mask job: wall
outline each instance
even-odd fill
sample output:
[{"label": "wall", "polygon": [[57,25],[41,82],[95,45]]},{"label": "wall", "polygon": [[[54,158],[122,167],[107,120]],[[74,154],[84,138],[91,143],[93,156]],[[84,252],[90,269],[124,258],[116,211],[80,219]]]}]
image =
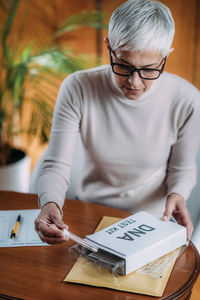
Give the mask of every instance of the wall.
[{"label": "wall", "polygon": [[[174,51],[169,57],[166,64],[166,70],[173,73],[180,75],[194,84],[200,89],[200,4],[200,0],[160,0],[171,9],[176,25],[176,31],[175,38],[173,43]],[[27,20],[25,29],[20,38],[22,42],[35,38],[37,46],[41,45],[44,41],[48,41],[54,30],[68,17],[72,14],[86,10],[95,9],[98,5],[102,10],[105,15],[105,19],[108,21],[111,14],[114,9],[124,2],[123,0],[78,0],[74,1],[58,0],[49,0],[47,6],[47,2],[36,0],[30,2],[31,6],[27,10],[27,0],[22,0],[18,14],[17,21],[15,25],[17,30],[21,21],[27,13]],[[109,63],[107,52],[103,39],[107,34],[106,30],[99,31],[89,28],[83,28],[64,35],[57,41],[62,44],[65,43],[70,46],[73,52],[89,54],[88,61],[95,61],[97,50],[102,52],[102,63]],[[34,143],[29,147],[28,151],[33,160],[33,167],[43,150],[35,140]],[[60,81],[58,81],[57,88],[54,92],[56,101],[56,96]],[[13,36],[13,43],[19,37]]]},{"label": "wall", "polygon": [[[168,6],[171,10],[176,24],[176,31],[173,46],[175,50],[168,59],[166,66],[166,70],[177,74],[185,78],[196,85],[200,90],[200,4],[200,0],[161,0],[161,2]],[[57,0],[49,0],[47,6],[44,2],[37,0],[33,0],[28,13],[28,21],[24,37],[26,39],[32,37],[36,39],[39,45],[51,35],[54,29],[72,14],[86,10],[94,10],[99,2],[107,22],[113,10],[125,1],[123,0],[79,0],[75,1]],[[69,34],[65,34],[62,38],[58,39],[58,43],[66,43],[72,48],[74,52],[91,54],[95,57],[97,49],[97,33],[94,29],[88,28],[83,28],[75,31]],[[106,63],[108,62],[107,51],[103,41],[103,36],[107,36],[107,32],[104,29],[101,35],[101,46],[103,58],[101,62]],[[24,5],[25,7],[26,0],[22,0],[21,11],[25,10]],[[21,18],[21,13],[19,13],[19,18]]]}]

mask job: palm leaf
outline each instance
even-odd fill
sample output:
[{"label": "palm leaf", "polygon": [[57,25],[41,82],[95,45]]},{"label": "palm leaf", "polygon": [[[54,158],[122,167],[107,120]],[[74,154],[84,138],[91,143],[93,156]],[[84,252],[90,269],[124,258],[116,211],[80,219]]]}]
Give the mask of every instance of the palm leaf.
[{"label": "palm leaf", "polygon": [[102,23],[103,18],[102,13],[99,12],[95,10],[94,11],[87,12],[89,11],[84,11],[80,13],[71,15],[71,16],[67,18],[67,20],[62,23],[57,30],[55,34],[57,37],[63,34],[63,33],[67,33],[78,29],[82,27],[102,28],[108,29],[106,25]]},{"label": "palm leaf", "polygon": [[[0,9],[5,11],[1,28],[1,38],[0,51],[1,55],[0,64],[1,69],[0,78],[0,145],[2,142],[2,138],[5,134],[10,141],[17,134],[26,133],[31,136],[37,136],[41,143],[47,143],[49,136],[54,106],[58,87],[58,83],[66,75],[78,70],[91,66],[92,57],[74,55],[72,51],[67,47],[63,47],[53,44],[57,37],[64,34],[85,26],[95,28],[105,28],[101,14],[97,11],[87,12],[85,11],[71,16],[62,24],[51,38],[40,46],[36,47],[34,43],[18,44],[22,32],[25,28],[26,15],[21,19],[21,25],[18,29],[17,36],[18,36],[15,45],[9,43],[9,38],[13,28],[13,24],[21,0],[9,0],[9,2],[0,0]],[[30,115],[26,119],[26,126],[22,128],[23,122],[23,113],[27,104],[30,108]],[[27,0],[26,14],[28,9],[30,0]],[[15,123],[19,117],[19,124]],[[47,90],[46,85],[50,86]],[[4,135],[2,133],[4,128]]]},{"label": "palm leaf", "polygon": [[3,30],[2,35],[2,36],[3,54],[6,59],[8,59],[7,54],[8,49],[7,48],[7,39],[9,35],[13,22],[15,16],[20,2],[20,0],[14,0],[16,1],[12,1],[9,15],[8,16],[7,21]]}]

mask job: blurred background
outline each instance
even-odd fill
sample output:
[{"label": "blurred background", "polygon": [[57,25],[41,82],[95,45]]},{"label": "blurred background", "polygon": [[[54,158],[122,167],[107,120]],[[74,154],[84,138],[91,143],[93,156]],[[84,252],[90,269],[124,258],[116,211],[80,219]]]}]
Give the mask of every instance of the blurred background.
[{"label": "blurred background", "polygon": [[[0,2],[1,34],[2,44],[0,50],[0,55],[5,57],[2,67],[1,88],[0,117],[3,117],[0,126],[4,129],[3,140],[15,146],[24,149],[31,158],[31,169],[32,169],[46,146],[48,141],[53,109],[60,84],[66,75],[78,69],[92,67],[100,64],[109,63],[108,54],[103,39],[107,34],[107,26],[110,16],[114,9],[126,1],[118,0],[41,0],[6,0]],[[174,51],[167,60],[166,71],[178,74],[192,83],[200,90],[200,0],[160,0],[170,8],[176,24],[175,38],[173,43]],[[7,120],[3,119],[8,108],[12,109]],[[13,103],[9,102],[6,97],[15,99]],[[14,126],[9,125],[14,115]],[[15,128],[14,138],[12,132],[12,126]],[[42,128],[39,133],[38,128],[42,123]],[[16,110],[20,106],[19,112],[15,115]],[[8,77],[12,72],[12,78]],[[32,123],[30,129],[28,124]],[[9,90],[4,93],[5,89]]]}]

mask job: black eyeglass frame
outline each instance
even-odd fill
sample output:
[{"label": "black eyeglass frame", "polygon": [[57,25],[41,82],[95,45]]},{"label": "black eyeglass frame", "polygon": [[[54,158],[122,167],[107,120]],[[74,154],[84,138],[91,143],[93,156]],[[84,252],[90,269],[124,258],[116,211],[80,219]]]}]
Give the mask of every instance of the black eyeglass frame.
[{"label": "black eyeglass frame", "polygon": [[[123,64],[115,63],[114,64],[111,52],[112,53],[115,54],[109,46],[110,63],[110,64],[112,68],[113,73],[114,73],[120,76],[132,77],[133,73],[136,72],[137,72],[140,78],[146,80],[154,80],[158,79],[163,72],[167,57],[164,57],[159,65],[160,66],[163,62],[161,69],[153,68],[136,68],[136,67]],[[121,74],[113,70],[115,65],[120,66],[125,66],[132,70],[130,72],[129,74]],[[159,73],[157,77],[153,78],[147,78],[142,76],[141,74],[141,70],[152,71],[158,71]]]}]

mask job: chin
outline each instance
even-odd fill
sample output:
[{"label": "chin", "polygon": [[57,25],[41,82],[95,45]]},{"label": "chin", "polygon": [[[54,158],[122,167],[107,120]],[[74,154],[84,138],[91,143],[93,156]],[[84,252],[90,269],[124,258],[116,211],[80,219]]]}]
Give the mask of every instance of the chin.
[{"label": "chin", "polygon": [[130,100],[136,100],[140,98],[142,96],[143,92],[141,90],[137,90],[131,91],[131,92],[126,89],[128,88],[122,88],[121,90],[124,96],[125,97]]},{"label": "chin", "polygon": [[124,97],[125,97],[130,100],[136,100],[140,98],[142,94],[140,94],[136,95],[127,93],[123,93]]},{"label": "chin", "polygon": [[125,97],[130,100],[138,100],[139,99],[141,95],[137,96],[130,95],[132,96],[129,95]]}]

